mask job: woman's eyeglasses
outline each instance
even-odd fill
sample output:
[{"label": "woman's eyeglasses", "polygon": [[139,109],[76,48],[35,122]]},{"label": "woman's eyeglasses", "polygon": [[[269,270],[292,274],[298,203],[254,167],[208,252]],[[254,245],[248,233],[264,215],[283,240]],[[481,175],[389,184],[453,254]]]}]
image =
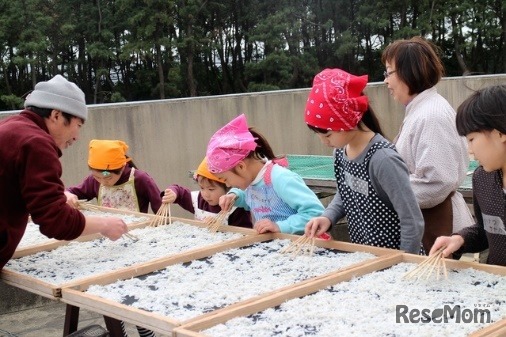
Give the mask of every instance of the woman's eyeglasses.
[{"label": "woman's eyeglasses", "polygon": [[397,71],[395,70],[391,70],[393,71],[384,71],[384,73],[383,74],[385,79],[386,79],[391,75]]}]

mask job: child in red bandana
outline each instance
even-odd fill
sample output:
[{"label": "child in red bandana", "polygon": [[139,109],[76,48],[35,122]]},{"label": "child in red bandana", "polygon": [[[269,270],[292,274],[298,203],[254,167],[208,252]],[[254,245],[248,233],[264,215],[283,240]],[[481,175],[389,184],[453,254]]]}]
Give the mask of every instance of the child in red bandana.
[{"label": "child in red bandana", "polygon": [[334,167],[337,183],[337,191],[335,197],[321,216],[312,219],[306,224],[305,234],[310,237],[317,236],[327,231],[343,217],[347,217],[350,239],[354,243],[398,249],[417,254],[420,250],[424,224],[422,215],[410,184],[408,171],[406,166],[392,144],[384,138],[378,122],[368,103],[368,98],[362,92],[367,83],[367,76],[355,76],[338,69],[325,69],[315,77],[305,110],[305,122],[318,136],[323,144],[334,148],[335,163]]}]

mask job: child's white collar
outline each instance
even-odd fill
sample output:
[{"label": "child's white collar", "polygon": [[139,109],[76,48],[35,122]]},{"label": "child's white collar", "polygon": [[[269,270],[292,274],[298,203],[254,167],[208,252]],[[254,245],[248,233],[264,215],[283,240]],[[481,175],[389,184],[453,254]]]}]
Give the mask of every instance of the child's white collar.
[{"label": "child's white collar", "polygon": [[254,185],[258,183],[262,180],[263,180],[264,175],[266,170],[268,166],[272,161],[271,160],[267,160],[264,165],[259,172],[256,177],[252,182],[251,185]]}]

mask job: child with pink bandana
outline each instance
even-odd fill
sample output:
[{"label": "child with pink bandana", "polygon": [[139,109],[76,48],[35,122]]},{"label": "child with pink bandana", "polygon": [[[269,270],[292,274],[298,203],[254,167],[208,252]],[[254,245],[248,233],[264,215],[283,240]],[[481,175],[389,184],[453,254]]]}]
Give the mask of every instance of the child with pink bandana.
[{"label": "child with pink bandana", "polygon": [[416,254],[420,253],[424,224],[423,218],[410,184],[407,167],[391,143],[382,136],[382,131],[363,91],[367,83],[367,76],[355,76],[339,69],[326,69],[315,76],[305,110],[305,122],[318,136],[323,144],[333,148],[335,160],[334,169],[337,182],[337,193],[322,215],[312,219],[307,223],[305,232],[308,237],[317,236],[327,231],[343,217],[347,217],[350,239],[354,243],[397,249]]},{"label": "child with pink bandana", "polygon": [[287,169],[285,163],[274,155],[273,151],[266,139],[256,131],[248,127],[246,117],[242,114],[231,121],[212,136],[207,149],[208,170],[233,188],[225,195],[220,198],[220,205],[222,209],[229,209],[232,204],[250,211],[254,220],[254,228],[260,234],[268,232],[278,232],[294,234],[303,234],[306,223],[312,218],[321,214],[324,208],[316,195],[307,186],[299,175]]}]

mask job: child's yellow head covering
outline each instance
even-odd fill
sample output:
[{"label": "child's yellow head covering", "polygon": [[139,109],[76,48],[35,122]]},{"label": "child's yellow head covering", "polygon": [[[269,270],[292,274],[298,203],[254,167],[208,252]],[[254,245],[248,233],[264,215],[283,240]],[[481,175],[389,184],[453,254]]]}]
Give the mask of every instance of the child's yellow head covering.
[{"label": "child's yellow head covering", "polygon": [[219,178],[210,172],[207,165],[207,159],[205,156],[204,158],[194,173],[194,179],[197,179],[197,176],[202,176],[215,181],[222,183],[224,183],[224,180]]},{"label": "child's yellow head covering", "polygon": [[118,140],[104,140],[92,139],[89,144],[89,149],[88,166],[97,170],[114,170],[122,168],[131,159],[126,157],[126,153],[129,147],[124,141]]}]

